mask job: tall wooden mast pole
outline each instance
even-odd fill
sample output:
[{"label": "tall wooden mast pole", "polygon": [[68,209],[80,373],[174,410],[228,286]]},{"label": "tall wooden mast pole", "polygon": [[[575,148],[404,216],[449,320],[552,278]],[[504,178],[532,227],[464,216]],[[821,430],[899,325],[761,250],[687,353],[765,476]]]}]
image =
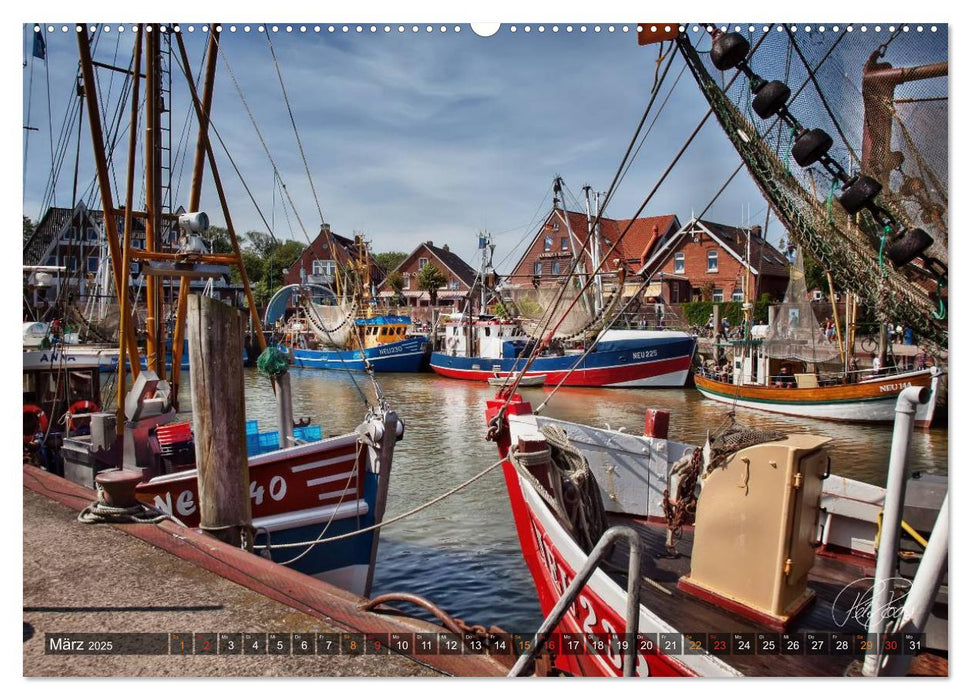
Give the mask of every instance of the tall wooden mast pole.
[{"label": "tall wooden mast pole", "polygon": [[[126,346],[126,336],[132,322],[130,296],[128,292],[133,216],[134,176],[138,132],[137,134],[143,27],[139,24],[136,35],[133,57],[133,68],[126,187],[126,200],[124,220],[124,237],[122,243],[122,265],[125,293],[119,297],[120,310],[119,323],[119,357],[117,387],[117,425],[121,426],[124,422],[124,402],[126,391],[125,374]],[[140,370],[140,363],[137,353],[131,357],[131,370],[133,379],[137,377]]]},{"label": "tall wooden mast pole", "polygon": [[[117,299],[121,300],[128,295],[127,282],[127,270],[122,269],[122,255],[119,244],[116,218],[111,187],[111,183],[104,146],[104,139],[100,116],[94,73],[87,30],[87,25],[80,25],[81,31],[76,31],[84,89],[84,93],[92,138],[92,147],[103,208],[105,234],[107,239]],[[125,324],[124,335],[129,357],[134,358],[131,363],[133,367],[133,376],[137,376],[138,352],[134,331],[130,324]],[[122,364],[118,371],[125,371]]]},{"label": "tall wooden mast pole", "polygon": [[[201,200],[202,183],[206,151],[206,137],[209,127],[209,115],[212,102],[214,81],[217,64],[218,43],[219,35],[218,24],[214,23],[210,25],[207,48],[199,129],[193,167],[188,211],[193,212],[199,211]],[[189,288],[188,278],[182,277],[180,282],[172,346],[172,368],[171,373],[173,390],[172,396],[177,398],[180,379],[181,364]]]},{"label": "tall wooden mast pole", "polygon": [[[243,264],[239,245],[232,222],[231,215],[222,185],[208,132],[199,132],[203,138],[215,189],[220,202],[236,262],[244,288],[253,324],[256,329],[261,352],[267,347],[265,338],[246,270]],[[197,120],[203,120],[202,106],[191,78],[187,77],[187,84],[196,112]],[[175,33],[183,66],[189,76],[189,61],[181,33]]]},{"label": "tall wooden mast pole", "polygon": [[[146,232],[145,250],[150,253],[159,250],[159,235],[161,228],[160,168],[159,109],[159,24],[149,24],[145,26],[146,90],[145,151]],[[160,328],[160,279],[154,275],[148,275],[146,281],[146,353],[147,369],[155,371],[161,379],[165,374],[164,357],[164,345]]]}]

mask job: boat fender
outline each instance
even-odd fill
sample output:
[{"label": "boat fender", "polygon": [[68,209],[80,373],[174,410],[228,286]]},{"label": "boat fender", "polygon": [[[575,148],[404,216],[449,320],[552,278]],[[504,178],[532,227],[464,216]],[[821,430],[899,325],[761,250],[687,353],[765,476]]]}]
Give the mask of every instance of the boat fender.
[{"label": "boat fender", "polygon": [[46,433],[49,424],[47,415],[42,408],[34,404],[23,404],[23,414],[25,418],[29,415],[36,416],[37,426],[37,430],[27,434],[26,430],[27,426],[25,421],[25,432],[23,438],[24,443],[30,443],[33,439],[33,435],[37,432]]}]

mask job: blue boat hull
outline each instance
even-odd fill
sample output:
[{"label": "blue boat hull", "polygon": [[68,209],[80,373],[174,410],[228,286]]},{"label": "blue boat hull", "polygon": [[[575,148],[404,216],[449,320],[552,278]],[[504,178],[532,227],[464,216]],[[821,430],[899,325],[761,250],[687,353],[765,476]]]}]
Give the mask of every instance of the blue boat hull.
[{"label": "blue boat hull", "polygon": [[[545,385],[554,386],[563,381],[564,386],[608,387],[682,387],[686,382],[695,348],[695,339],[687,334],[665,338],[626,339],[602,342],[579,363],[575,370],[571,371],[579,359],[579,353],[536,358],[524,376],[546,375]],[[431,367],[437,373],[448,377],[471,380],[486,381],[497,374],[501,375],[522,370],[526,363],[526,357],[504,358],[464,357],[435,352],[431,356]]]},{"label": "blue boat hull", "polygon": [[[404,340],[364,350],[363,354],[375,372],[420,372],[426,355],[427,338],[423,336],[413,336]],[[315,350],[290,348],[291,360],[294,367],[313,369],[365,371],[365,363],[360,350]]]}]

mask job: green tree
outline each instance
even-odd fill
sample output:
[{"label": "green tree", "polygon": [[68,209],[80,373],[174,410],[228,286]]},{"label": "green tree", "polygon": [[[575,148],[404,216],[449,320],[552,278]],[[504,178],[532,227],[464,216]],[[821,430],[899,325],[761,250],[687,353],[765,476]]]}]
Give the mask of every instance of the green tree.
[{"label": "green tree", "polygon": [[377,264],[386,273],[390,273],[408,257],[408,254],[400,251],[386,252],[378,253],[373,256]]},{"label": "green tree", "polygon": [[23,216],[23,243],[25,246],[33,234],[35,227],[31,220],[27,216]]},{"label": "green tree", "polygon": [[417,283],[418,289],[429,292],[430,302],[432,306],[437,306],[437,299],[438,291],[441,287],[445,286],[448,280],[438,267],[432,263],[428,263],[422,268],[417,277]]},{"label": "green tree", "polygon": [[211,253],[216,254],[231,254],[233,249],[227,228],[222,227],[211,226],[205,235]]}]

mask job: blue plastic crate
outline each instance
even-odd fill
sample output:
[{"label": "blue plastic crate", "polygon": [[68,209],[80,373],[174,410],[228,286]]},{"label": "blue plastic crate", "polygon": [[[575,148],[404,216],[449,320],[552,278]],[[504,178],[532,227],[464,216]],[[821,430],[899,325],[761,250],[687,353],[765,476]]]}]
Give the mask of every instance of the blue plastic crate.
[{"label": "blue plastic crate", "polygon": [[247,434],[246,438],[247,446],[247,456],[252,457],[261,454],[260,448],[259,437],[257,434]]},{"label": "blue plastic crate", "polygon": [[275,431],[258,433],[259,446],[261,454],[267,452],[279,449],[279,434]]},{"label": "blue plastic crate", "polygon": [[301,440],[308,442],[320,441],[322,438],[321,426],[317,425],[312,425],[308,426],[296,427],[294,430],[294,437]]},{"label": "blue plastic crate", "polygon": [[246,432],[247,436],[254,435],[258,434],[258,420],[246,420],[245,424],[246,426]]}]

